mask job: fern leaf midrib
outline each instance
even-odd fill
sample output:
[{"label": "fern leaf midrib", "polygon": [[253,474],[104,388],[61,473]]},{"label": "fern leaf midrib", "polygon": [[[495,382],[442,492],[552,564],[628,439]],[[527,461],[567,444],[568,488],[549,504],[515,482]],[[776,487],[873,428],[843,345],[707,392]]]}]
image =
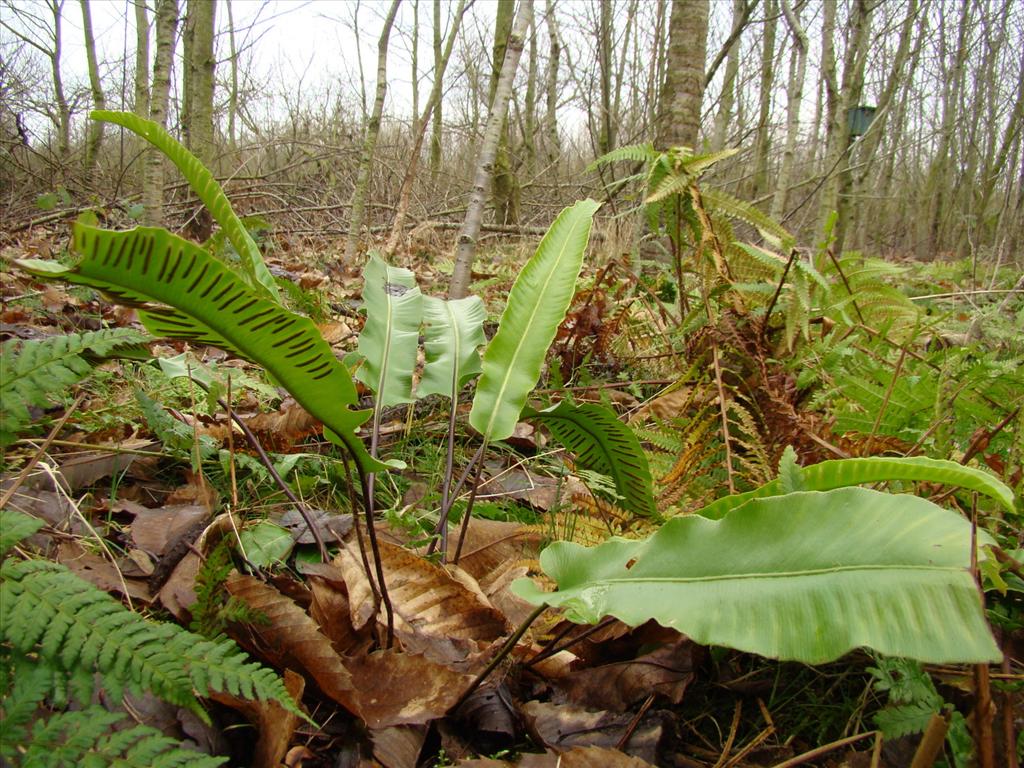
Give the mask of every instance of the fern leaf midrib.
[{"label": "fern leaf midrib", "polygon": [[[532,325],[538,313],[548,287],[557,273],[558,269],[574,241],[573,237],[579,225],[585,229],[590,227],[590,219],[585,219],[578,223],[572,222],[567,235],[563,238],[563,242],[557,257],[553,262],[543,283],[543,289],[537,292],[534,305],[531,309],[526,325],[526,329]],[[527,341],[528,334],[524,333],[517,342],[498,391],[496,403],[501,403],[519,359],[522,348]],[[498,408],[493,408],[484,433],[485,437],[490,435],[498,415]]]}]

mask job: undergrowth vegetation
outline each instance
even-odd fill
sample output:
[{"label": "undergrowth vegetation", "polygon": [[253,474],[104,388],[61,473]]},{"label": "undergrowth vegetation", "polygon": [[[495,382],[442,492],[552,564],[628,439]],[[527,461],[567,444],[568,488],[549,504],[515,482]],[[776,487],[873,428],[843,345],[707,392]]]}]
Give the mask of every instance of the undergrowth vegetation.
[{"label": "undergrowth vegetation", "polygon": [[[1024,632],[1021,495],[1024,486],[1024,306],[1009,268],[970,263],[896,264],[858,253],[835,254],[828,231],[809,249],[751,204],[702,189],[702,176],[728,155],[627,146],[598,161],[639,163],[636,211],[647,232],[627,253],[609,246],[619,225],[588,199],[562,211],[525,263],[481,274],[469,299],[441,300],[444,267],[409,256],[405,269],[372,254],[360,276],[330,284],[314,278],[329,253],[281,264],[264,255],[209,173],[174,140],[133,115],[101,114],[149,139],[174,160],[222,228],[211,242],[198,245],[159,228],[113,231],[87,216],[74,225],[66,259],[19,258],[4,274],[5,323],[26,330],[3,342],[4,537],[2,671],[5,759],[24,765],[215,765],[219,756],[239,765],[276,766],[289,757],[328,766],[345,750],[388,767],[453,764],[487,753],[517,766],[533,751],[607,765],[812,765],[845,753],[883,765],[966,764],[1022,752],[1020,643]],[[139,704],[120,697],[153,693],[172,709],[161,725],[118,729]],[[184,709],[221,730],[200,740],[180,722]],[[103,329],[44,322],[32,300],[56,316],[98,320]],[[247,663],[234,642],[285,678]],[[201,752],[181,753],[187,733]]]}]

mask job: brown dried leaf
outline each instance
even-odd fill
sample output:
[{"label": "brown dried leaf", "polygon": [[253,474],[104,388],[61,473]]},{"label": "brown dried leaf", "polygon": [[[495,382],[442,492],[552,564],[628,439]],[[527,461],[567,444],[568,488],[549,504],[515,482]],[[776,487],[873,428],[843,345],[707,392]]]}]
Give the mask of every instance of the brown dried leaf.
[{"label": "brown dried leaf", "polygon": [[[497,521],[480,518],[472,520],[467,530],[459,563],[460,567],[481,582],[505,564],[531,560],[537,557],[543,541],[541,534],[518,523]],[[454,557],[458,534],[449,537],[449,558]]]},{"label": "brown dried leaf", "polygon": [[265,615],[268,624],[246,625],[242,631],[249,637],[236,637],[258,649],[258,655],[270,658],[275,665],[303,669],[314,679],[325,694],[351,711],[358,712],[354,702],[352,677],[333,648],[330,641],[319,629],[314,621],[291,600],[254,577],[233,573],[226,581],[225,586],[231,595],[245,602],[251,609]]},{"label": "brown dried leaf", "polygon": [[412,725],[401,725],[373,731],[371,733],[374,757],[386,768],[416,768],[421,750],[426,737],[427,730],[426,726]]},{"label": "brown dried leaf", "polygon": [[171,505],[156,509],[143,509],[136,513],[131,528],[131,539],[137,547],[160,558],[177,540],[194,526],[210,517],[209,509],[203,505],[189,505]]},{"label": "brown dried leaf", "polygon": [[623,712],[653,694],[663,696],[676,705],[680,703],[687,688],[694,677],[694,645],[688,638],[680,637],[675,643],[666,645],[636,659],[608,664],[575,672],[563,684],[567,699],[577,704],[619,712]]},{"label": "brown dried leaf", "polygon": [[186,622],[191,620],[190,607],[198,600],[194,587],[197,575],[202,563],[201,556],[190,550],[175,567],[171,575],[159,590],[158,595],[161,604],[179,621]]},{"label": "brown dried leaf", "polygon": [[702,397],[695,397],[698,393],[692,388],[685,386],[649,401],[629,418],[629,425],[644,421],[652,416],[661,420],[668,420],[684,414],[689,407],[700,407],[706,404],[706,393],[701,392]]},{"label": "brown dried leaf", "polygon": [[[538,742],[560,752],[579,746],[615,747],[630,725],[634,717],[631,713],[618,715],[607,712],[594,712],[572,705],[560,705],[535,701],[530,701],[523,706],[522,711]],[[629,739],[628,752],[652,763],[656,760],[657,749],[663,733],[663,726],[659,718],[648,713],[642,720]]]},{"label": "brown dried leaf", "polygon": [[[138,455],[103,451],[90,451],[61,462],[59,471],[72,492],[91,485],[100,479],[126,470],[139,459]],[[157,452],[161,449],[161,442],[146,439],[134,439],[118,442],[114,448]]]},{"label": "brown dried leaf", "polygon": [[131,578],[123,575],[118,567],[105,557],[85,551],[77,541],[63,541],[58,548],[57,561],[66,566],[75,574],[103,590],[109,592],[126,593],[131,599],[151,603],[153,598],[148,589],[145,580]]},{"label": "brown dried leaf", "polygon": [[[440,566],[430,562],[403,548],[385,541],[379,541],[388,592],[395,614],[395,631],[406,650],[423,653],[433,660],[445,663],[462,661],[486,644],[504,635],[508,629],[505,618],[488,603],[480,591],[469,588],[462,582],[473,578],[464,573],[457,578]],[[372,614],[373,599],[360,557],[349,544],[342,548],[334,562],[343,572],[352,608],[353,623],[357,628],[366,623],[368,606]],[[382,606],[377,619],[384,622]]]},{"label": "brown dried leaf", "polygon": [[382,650],[365,656],[349,658],[346,663],[355,685],[354,696],[360,715],[370,728],[378,729],[398,725],[422,725],[444,716],[473,681],[473,676],[460,674],[418,655]]},{"label": "brown dried leaf", "polygon": [[589,747],[576,747],[564,753],[560,757],[559,765],[563,768],[656,768],[652,764],[636,757],[625,754],[617,750],[591,746]]},{"label": "brown dried leaf", "polygon": [[[242,699],[227,693],[211,691],[211,698],[242,713],[258,727],[259,736],[251,761],[251,768],[277,768],[285,758],[290,743],[299,722],[299,716],[281,707],[277,702]],[[301,702],[306,682],[302,676],[290,669],[284,669],[284,685],[294,701]]]},{"label": "brown dried leaf", "polygon": [[352,626],[349,602],[343,583],[318,575],[307,575],[312,595],[312,600],[309,611],[311,618],[319,625],[320,629],[330,640],[335,650],[342,656],[364,651],[372,642],[367,633],[360,633]]}]

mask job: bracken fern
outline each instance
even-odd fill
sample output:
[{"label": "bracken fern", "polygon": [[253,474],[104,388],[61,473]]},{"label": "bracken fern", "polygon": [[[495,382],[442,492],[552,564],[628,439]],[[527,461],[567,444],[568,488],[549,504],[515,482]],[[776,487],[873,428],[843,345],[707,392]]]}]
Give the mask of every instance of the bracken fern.
[{"label": "bracken fern", "polygon": [[98,363],[110,357],[140,357],[140,347],[149,337],[133,329],[109,329],[99,331],[57,336],[41,340],[9,340],[0,345],[0,448],[10,444],[16,437],[18,431],[30,422],[29,406],[47,406],[51,394],[62,391],[87,376]]},{"label": "bracken fern", "polygon": [[[209,719],[198,698],[213,692],[224,692],[246,699],[274,700],[293,713],[302,714],[275,672],[251,661],[230,639],[207,640],[176,625],[148,621],[58,564],[39,560],[20,560],[8,557],[0,567],[0,702],[5,718],[0,753],[6,760],[18,757],[22,765],[80,765],[213,766],[220,761],[172,749],[173,742],[151,729],[134,728],[109,735],[112,715],[96,709],[57,714],[31,722],[43,702],[57,709],[71,700],[84,704],[91,700],[97,683],[116,700],[128,692],[139,694],[150,692],[170,703],[189,709],[209,723]],[[39,528],[42,523],[15,512],[0,511],[3,552]]]}]

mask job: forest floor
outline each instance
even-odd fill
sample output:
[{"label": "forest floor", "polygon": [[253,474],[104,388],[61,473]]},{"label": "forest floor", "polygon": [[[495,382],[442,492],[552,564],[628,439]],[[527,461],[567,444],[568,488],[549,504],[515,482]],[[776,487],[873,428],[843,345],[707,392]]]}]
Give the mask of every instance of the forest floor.
[{"label": "forest floor", "polygon": [[[1024,303],[1015,268],[973,262],[898,263],[844,256],[844,275],[820,271],[847,296],[801,318],[796,297],[779,296],[778,325],[763,323],[765,296],[726,305],[715,328],[679,319],[675,282],[666,266],[613,259],[595,247],[531,403],[539,409],[565,399],[612,406],[641,442],[655,482],[656,516],[642,517],[620,508],[602,476],[579,469],[536,423],[522,422],[510,439],[489,446],[475,481],[478,494],[457,567],[427,555],[441,502],[449,408],[438,396],[383,410],[379,455],[404,461],[406,468],[379,475],[375,491],[380,558],[395,616],[392,643],[354,542],[362,533],[346,468],[316,421],[257,367],[209,346],[149,341],[144,359],[98,360],[28,405],[29,420],[4,422],[3,505],[46,522],[9,556],[49,558],[151,620],[173,622],[209,638],[228,634],[256,660],[277,670],[310,719],[222,693],[203,700],[210,720],[151,694],[97,695],[93,702],[155,728],[183,746],[249,766],[548,766],[722,768],[797,766],[1019,765],[1024,753],[1024,532],[1019,515],[1024,466]],[[1005,657],[1002,665],[938,665],[888,658],[864,648],[814,667],[703,644],[652,621],[633,627],[609,617],[592,626],[572,623],[559,610],[535,611],[508,586],[522,576],[544,581],[538,553],[553,539],[593,546],[612,534],[638,539],[728,493],[750,490],[776,477],[783,450],[792,445],[802,465],[853,456],[927,456],[981,468],[1015,489],[1016,517],[955,488],[906,483],[899,487],[976,517],[1006,558],[982,574],[988,618]],[[3,245],[1,334],[6,368],[27,343],[112,328],[141,328],[136,311],[110,303],[92,289],[37,281],[10,263],[13,258],[64,258],[67,230],[41,228]],[[341,243],[269,242],[268,262],[292,308],[312,318],[339,358],[352,354],[362,327],[362,276],[354,269],[327,271]],[[490,337],[519,266],[533,251],[528,244],[491,247],[478,259],[473,290],[486,301]],[[401,258],[425,294],[444,295],[451,266],[428,245]],[[468,396],[457,407],[456,476],[480,444],[465,424]],[[302,505],[329,551],[327,563],[298,507]],[[711,374],[711,348],[725,370],[725,385]],[[36,719],[61,707],[50,699],[37,703]],[[213,383],[211,396],[190,382],[189,375]],[[452,526],[447,559],[453,560],[459,528]],[[521,637],[509,639],[529,617],[535,619]]]}]

